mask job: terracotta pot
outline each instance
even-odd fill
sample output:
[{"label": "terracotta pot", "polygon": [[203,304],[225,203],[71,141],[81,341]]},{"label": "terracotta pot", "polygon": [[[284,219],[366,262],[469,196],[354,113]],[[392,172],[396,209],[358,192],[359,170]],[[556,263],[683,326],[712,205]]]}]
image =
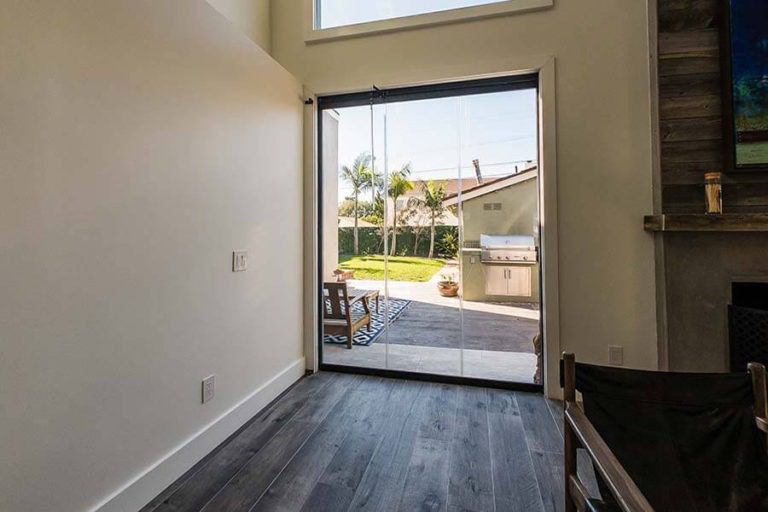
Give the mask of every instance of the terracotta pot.
[{"label": "terracotta pot", "polygon": [[459,285],[457,282],[441,281],[438,284],[438,289],[440,294],[444,297],[455,297],[458,295]]}]

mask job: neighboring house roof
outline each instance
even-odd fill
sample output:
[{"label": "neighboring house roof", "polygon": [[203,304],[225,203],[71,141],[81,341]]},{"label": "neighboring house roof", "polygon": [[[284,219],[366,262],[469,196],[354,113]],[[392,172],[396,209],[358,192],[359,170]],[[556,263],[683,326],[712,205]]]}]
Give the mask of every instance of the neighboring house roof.
[{"label": "neighboring house roof", "polygon": [[[423,196],[423,193],[400,197],[397,204],[398,219],[398,224],[414,227],[431,225],[431,214],[429,210],[422,205],[411,205],[406,209],[410,212],[413,212],[415,207],[416,213],[404,216],[402,215],[406,208],[407,201],[412,198]],[[459,226],[458,217],[448,210],[444,210],[434,223],[438,226]],[[388,211],[387,215],[388,223],[393,223],[395,212],[395,204],[389,196],[387,199],[388,207]]]},{"label": "neighboring house roof", "polygon": [[[354,227],[354,217],[343,217],[339,216],[338,219],[338,227],[343,228],[350,228]],[[375,224],[365,221],[361,219],[358,219],[358,228],[367,227],[376,227]]]},{"label": "neighboring house roof", "polygon": [[[462,201],[468,200],[533,178],[537,176],[536,167],[534,166],[511,175],[491,178],[486,178],[482,184],[478,184],[476,177],[459,179],[439,179],[433,180],[436,184],[445,187],[447,195],[443,203],[445,207],[457,205],[458,191],[462,190]],[[399,224],[414,227],[431,225],[431,219],[426,210],[422,214],[412,215],[399,221]],[[399,198],[398,212],[402,209],[409,198],[423,196],[422,180],[412,181],[414,188]],[[436,225],[443,226],[459,226],[459,220],[457,216],[449,210],[445,210],[436,221]],[[388,222],[392,224],[394,216],[394,204],[391,198],[387,198],[389,206],[388,213]]]},{"label": "neighboring house roof", "polygon": [[[491,181],[487,181],[483,183],[461,191],[461,200],[466,201],[474,199],[535,178],[538,176],[538,168],[534,166],[518,173],[505,177]],[[458,192],[449,195],[444,199],[443,204],[445,207],[457,205],[459,201]]]},{"label": "neighboring house roof", "polygon": [[[437,185],[442,185],[445,189],[447,195],[452,195],[458,193],[459,190],[466,190],[478,185],[477,179],[474,177],[471,178],[453,179],[440,179],[432,180]],[[404,196],[405,197],[423,196],[423,191],[421,183],[425,180],[412,180],[413,185],[413,189],[407,192]],[[485,183],[491,183],[505,178],[504,176],[500,178],[491,178],[486,180]]]},{"label": "neighboring house roof", "polygon": [[[427,209],[423,209],[420,215],[412,216],[400,221],[406,225],[411,227],[426,226],[431,226],[431,215]],[[459,226],[458,218],[452,212],[445,210],[439,218],[436,219],[435,226]]]}]

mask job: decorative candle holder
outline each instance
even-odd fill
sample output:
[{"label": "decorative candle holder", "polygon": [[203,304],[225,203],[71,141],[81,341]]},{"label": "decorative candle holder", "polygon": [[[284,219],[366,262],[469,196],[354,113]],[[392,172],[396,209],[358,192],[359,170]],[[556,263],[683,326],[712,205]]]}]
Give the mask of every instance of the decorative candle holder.
[{"label": "decorative candle holder", "polygon": [[722,197],[722,174],[719,172],[709,172],[705,174],[705,188],[706,210],[706,214],[723,214]]}]

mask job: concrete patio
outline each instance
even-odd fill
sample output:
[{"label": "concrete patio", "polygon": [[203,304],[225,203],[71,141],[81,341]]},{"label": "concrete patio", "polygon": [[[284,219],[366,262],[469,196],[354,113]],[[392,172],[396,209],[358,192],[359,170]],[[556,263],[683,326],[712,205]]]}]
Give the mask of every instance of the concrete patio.
[{"label": "concrete patio", "polygon": [[457,278],[457,267],[449,266],[425,283],[390,281],[385,291],[384,281],[349,280],[349,287],[356,290],[378,290],[381,295],[381,309],[386,307],[384,297],[412,300],[406,310],[369,346],[355,345],[351,351],[343,346],[325,343],[323,357],[325,363],[374,368],[386,368],[406,371],[452,375],[525,383],[533,383],[537,361],[532,342],[539,329],[540,312],[537,305],[516,305],[463,301],[458,298],[447,298],[439,295],[436,284],[445,273],[453,273]]}]

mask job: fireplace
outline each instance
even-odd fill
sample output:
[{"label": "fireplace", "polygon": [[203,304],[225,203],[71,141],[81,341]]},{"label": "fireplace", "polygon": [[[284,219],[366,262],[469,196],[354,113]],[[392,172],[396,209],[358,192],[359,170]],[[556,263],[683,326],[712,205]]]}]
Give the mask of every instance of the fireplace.
[{"label": "fireplace", "polygon": [[[668,364],[662,366],[673,371],[690,372],[729,372],[731,367],[731,332],[735,329],[729,329],[729,305],[752,309],[768,309],[768,256],[768,233],[732,232],[681,232],[664,234],[665,279],[664,283],[666,332],[661,354],[668,357]],[[751,329],[739,317],[733,327],[738,329],[739,343]],[[740,333],[741,325],[745,325],[745,333]],[[737,371],[745,371],[743,364]],[[760,359],[748,353],[751,358]]]},{"label": "fireplace", "polygon": [[749,362],[757,362],[768,365],[768,282],[734,282],[731,289],[732,299],[728,312],[729,350],[730,356],[730,371],[744,371]]}]

